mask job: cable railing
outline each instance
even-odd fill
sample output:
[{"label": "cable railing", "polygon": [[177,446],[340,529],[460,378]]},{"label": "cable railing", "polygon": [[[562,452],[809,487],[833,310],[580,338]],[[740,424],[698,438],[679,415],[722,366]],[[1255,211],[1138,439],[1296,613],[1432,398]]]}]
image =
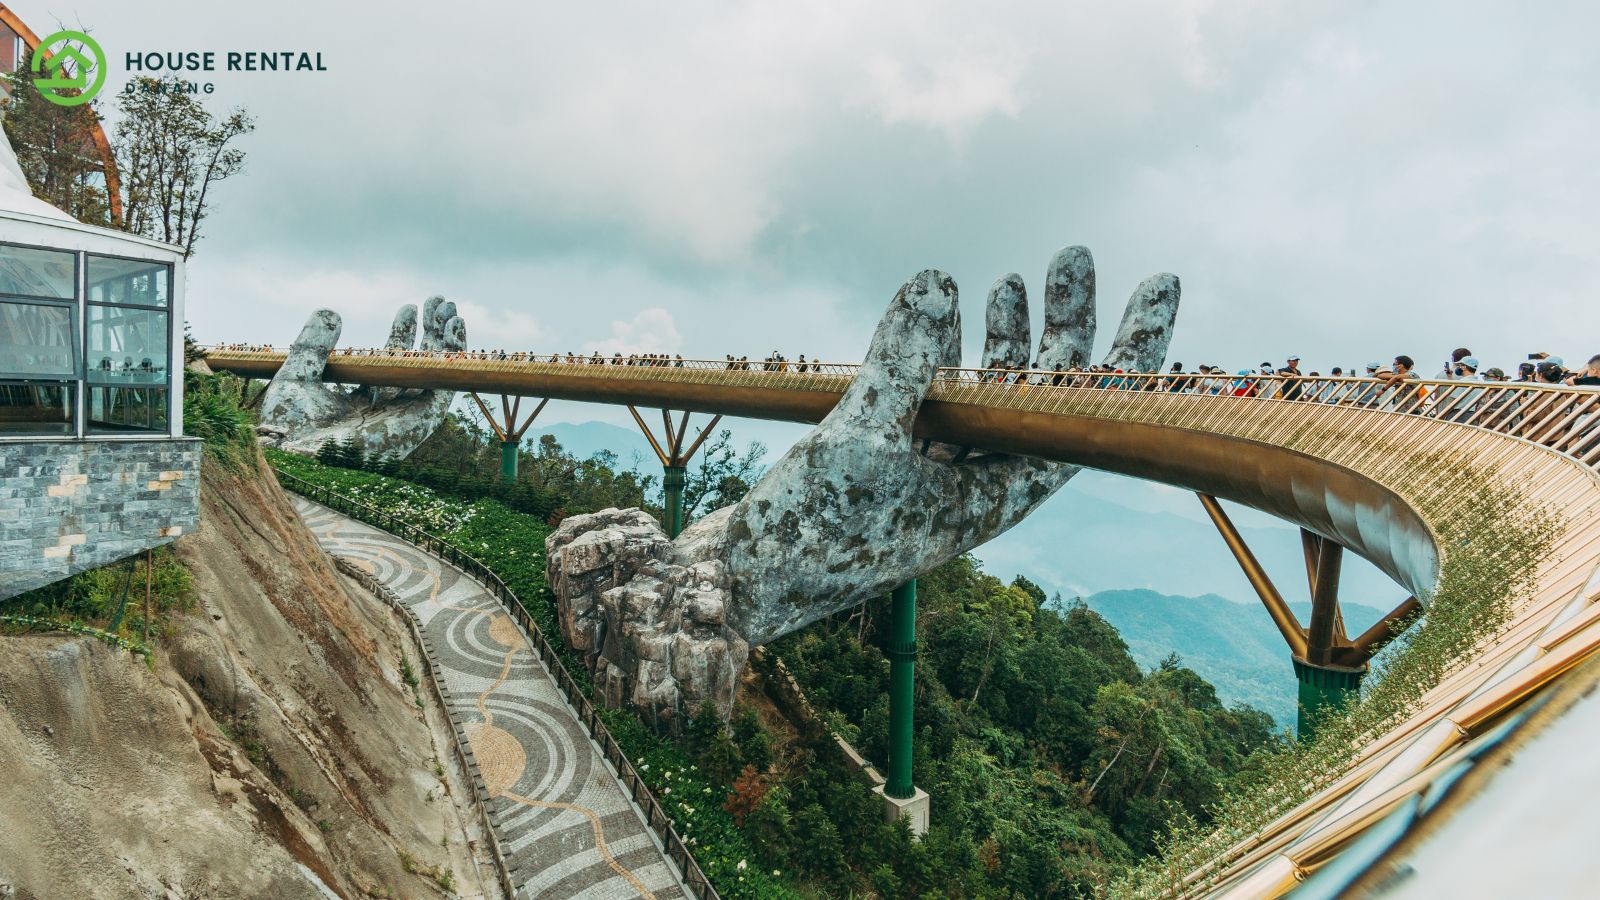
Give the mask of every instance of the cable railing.
[{"label": "cable railing", "polygon": [[523,631],[550,672],[570,708],[618,774],[619,779],[644,814],[645,821],[683,877],[684,883],[699,900],[716,900],[719,896],[668,816],[610,732],[592,702],[571,675],[552,644],[515,594],[491,568],[447,541],[382,510],[331,489],[273,467],[278,480],[287,489],[403,539],[463,571],[486,587]]},{"label": "cable railing", "polygon": [[[1522,382],[1458,381],[1247,374],[1142,373],[1069,370],[941,368],[929,397],[984,402],[984,395],[1007,395],[1004,405],[1015,406],[1016,395],[1041,391],[1040,402],[1027,408],[1051,409],[1043,398],[1061,393],[1114,392],[1322,405],[1330,410],[1361,409],[1442,419],[1519,438],[1577,460],[1592,468],[1600,468],[1600,390],[1590,387]],[[646,380],[667,380],[699,376],[725,384],[801,390],[839,390],[859,372],[860,364],[775,360],[718,360],[480,351],[404,350],[345,348],[330,353],[330,362],[390,364],[417,367],[446,363],[469,368]],[[285,351],[262,345],[225,345],[206,349],[224,358],[265,362],[283,356]],[[1106,404],[1092,404],[1072,411],[1091,416]],[[980,395],[961,389],[984,386]]]}]

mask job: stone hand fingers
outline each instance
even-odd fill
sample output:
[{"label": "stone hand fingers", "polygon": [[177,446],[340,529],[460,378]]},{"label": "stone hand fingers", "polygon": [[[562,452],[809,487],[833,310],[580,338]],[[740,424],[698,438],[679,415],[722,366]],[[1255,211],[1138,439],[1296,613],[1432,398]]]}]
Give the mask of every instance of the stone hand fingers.
[{"label": "stone hand fingers", "polygon": [[905,283],[894,298],[874,333],[866,358],[837,406],[828,414],[819,430],[838,434],[877,435],[893,446],[909,448],[913,422],[940,366],[959,365],[960,324],[956,283],[945,273],[927,269]]},{"label": "stone hand fingers", "polygon": [[326,309],[318,309],[309,316],[299,335],[293,342],[279,371],[274,374],[273,381],[309,382],[320,386],[327,359],[337,342],[342,330],[342,319],[336,312]]},{"label": "stone hand fingers", "polygon": [[1135,290],[1128,301],[1113,345],[1102,364],[1122,371],[1153,372],[1162,367],[1172,336],[1181,296],[1180,282],[1178,276],[1168,273],[1160,273],[1145,279]]}]

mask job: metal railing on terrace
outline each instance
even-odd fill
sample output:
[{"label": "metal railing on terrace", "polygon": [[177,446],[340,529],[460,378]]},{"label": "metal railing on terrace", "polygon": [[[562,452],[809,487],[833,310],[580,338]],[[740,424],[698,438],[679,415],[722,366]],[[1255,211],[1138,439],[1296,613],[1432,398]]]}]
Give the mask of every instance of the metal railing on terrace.
[{"label": "metal railing on terrace", "polygon": [[[1330,409],[1364,409],[1424,416],[1480,427],[1545,447],[1600,469],[1600,389],[1524,382],[1406,380],[1395,382],[1373,377],[1126,373],[966,368],[940,369],[929,398],[983,403],[986,396],[1010,395],[1002,405],[1018,409],[1017,398],[1032,395],[1024,409],[1116,417],[1116,401],[1062,404],[1050,401],[1088,393],[1163,394],[1326,405]],[[859,364],[787,361],[715,360],[477,351],[433,351],[346,348],[330,353],[331,362],[379,361],[416,368],[442,363],[487,368],[658,380],[700,376],[720,384],[839,391],[861,369]],[[226,357],[277,358],[287,351],[263,345],[219,345],[205,349]]]}]

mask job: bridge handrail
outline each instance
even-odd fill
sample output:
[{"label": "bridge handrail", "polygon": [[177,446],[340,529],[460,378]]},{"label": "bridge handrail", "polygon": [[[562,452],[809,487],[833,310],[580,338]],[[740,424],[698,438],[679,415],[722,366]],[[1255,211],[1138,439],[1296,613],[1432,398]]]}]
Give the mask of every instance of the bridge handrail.
[{"label": "bridge handrail", "polygon": [[[1373,377],[1324,377],[1253,374],[1131,373],[1020,369],[941,368],[935,387],[978,384],[1019,390],[1078,391],[1087,390],[1220,397],[1362,408],[1438,418],[1487,429],[1538,444],[1594,468],[1600,468],[1600,391],[1590,387],[1514,382],[1411,379],[1395,382]],[[435,351],[344,348],[330,353],[330,359],[413,359],[607,368],[606,374],[642,374],[638,370],[666,369],[729,372],[753,375],[854,377],[861,365],[844,363],[658,359],[650,360],[558,354],[503,353],[498,351]],[[205,349],[210,353],[242,359],[277,359],[284,351],[260,348],[240,349],[224,345]]]},{"label": "bridge handrail", "polygon": [[599,716],[597,710],[572,677],[555,650],[517,596],[491,568],[449,542],[377,508],[273,466],[273,470],[282,486],[382,530],[388,531],[465,572],[489,588],[528,637],[552,675],[572,712],[586,729],[645,816],[646,823],[682,874],[685,883],[700,900],[718,900],[719,896],[661,806]]}]

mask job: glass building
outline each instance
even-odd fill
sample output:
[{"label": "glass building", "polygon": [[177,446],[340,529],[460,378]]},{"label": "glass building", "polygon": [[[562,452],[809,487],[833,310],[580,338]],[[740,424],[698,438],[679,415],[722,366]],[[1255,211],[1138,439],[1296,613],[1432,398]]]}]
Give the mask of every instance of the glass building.
[{"label": "glass building", "polygon": [[0,158],[0,439],[61,438],[102,439],[181,435],[179,384],[175,379],[182,369],[181,254],[171,246],[106,229],[83,225],[27,194],[13,160]]},{"label": "glass building", "polygon": [[[85,224],[33,195],[5,133],[0,132],[0,549],[0,600],[121,560],[169,542],[199,526],[201,442],[182,436],[184,259],[179,248],[115,230]],[[12,26],[0,5],[0,26]]]}]

